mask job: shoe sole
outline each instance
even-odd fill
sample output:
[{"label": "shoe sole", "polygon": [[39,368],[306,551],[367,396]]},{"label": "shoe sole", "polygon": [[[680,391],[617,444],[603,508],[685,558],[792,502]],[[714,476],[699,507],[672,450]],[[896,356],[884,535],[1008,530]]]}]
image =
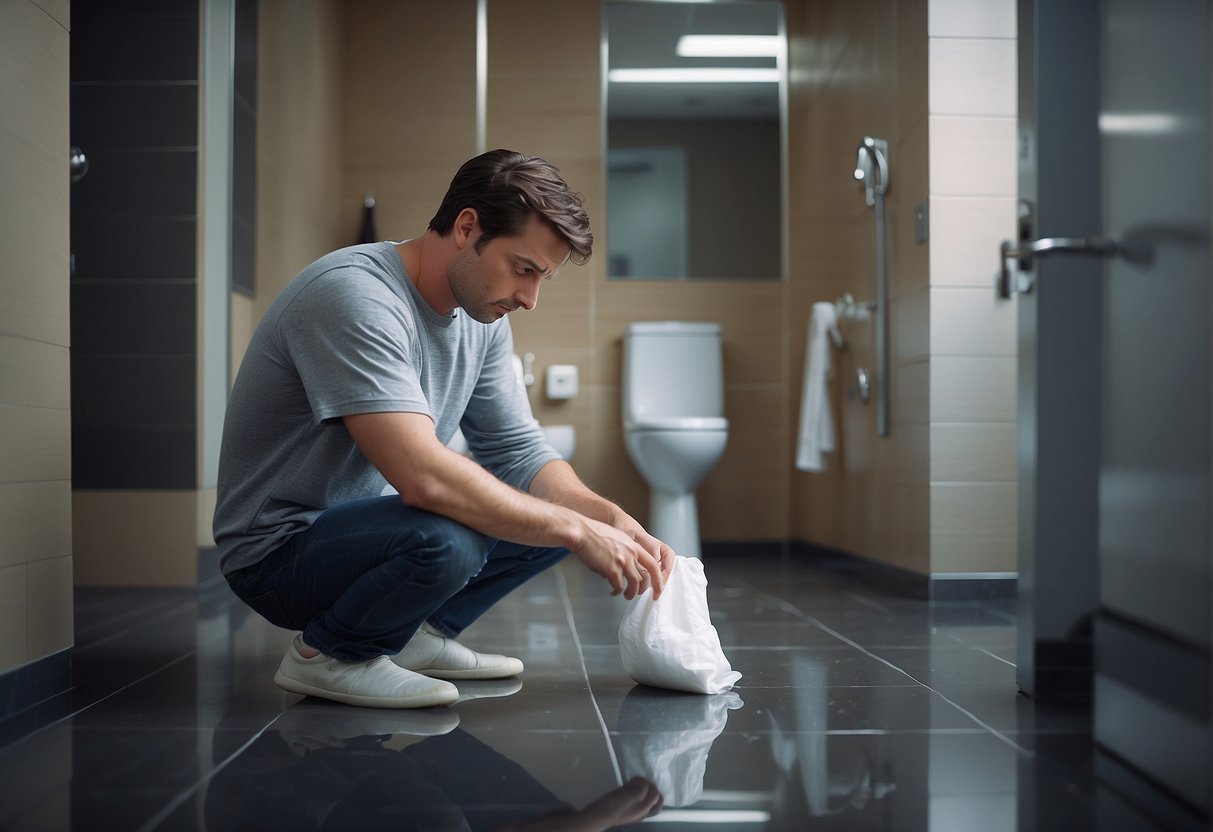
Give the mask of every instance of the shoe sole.
[{"label": "shoe sole", "polygon": [[317,697],[352,705],[368,707],[405,709],[430,707],[453,704],[459,697],[458,690],[442,690],[406,697],[379,697],[344,693],[317,687],[285,675],[278,671],[274,677],[275,684],[282,689],[292,693]]},{"label": "shoe sole", "polygon": [[517,676],[521,674],[523,670],[521,665],[516,668],[505,669],[479,668],[464,670],[446,670],[438,668],[430,668],[404,667],[404,669],[432,678],[443,680],[490,680],[503,679]]}]

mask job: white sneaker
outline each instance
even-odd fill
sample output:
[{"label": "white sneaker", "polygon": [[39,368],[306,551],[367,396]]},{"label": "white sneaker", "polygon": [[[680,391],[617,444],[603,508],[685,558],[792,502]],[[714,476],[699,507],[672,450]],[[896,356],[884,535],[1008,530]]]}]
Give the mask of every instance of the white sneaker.
[{"label": "white sneaker", "polygon": [[399,667],[437,679],[499,679],[521,674],[524,668],[522,661],[516,658],[501,655],[479,653],[461,645],[453,639],[444,637],[427,623],[423,623],[402,651],[391,659]]},{"label": "white sneaker", "polygon": [[352,705],[386,708],[417,708],[450,704],[459,698],[459,690],[452,684],[397,667],[387,655],[363,662],[344,662],[322,654],[305,659],[299,651],[302,637],[296,636],[283,658],[273,680],[279,687],[290,692],[328,699]]}]

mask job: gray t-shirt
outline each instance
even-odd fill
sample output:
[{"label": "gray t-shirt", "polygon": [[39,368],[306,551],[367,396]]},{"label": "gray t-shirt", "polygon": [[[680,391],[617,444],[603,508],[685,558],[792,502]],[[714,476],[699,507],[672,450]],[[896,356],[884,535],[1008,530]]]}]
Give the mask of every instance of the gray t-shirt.
[{"label": "gray t-shirt", "polygon": [[435,312],[418,293],[391,242],[350,247],[326,255],[302,271],[276,299],[256,329],[230,395],[222,438],[214,532],[224,575],[256,563],[296,533],[307,529],[326,507],[383,494],[387,481],[355,445],[343,422],[344,415],[389,411],[423,413],[433,418],[437,437],[445,445],[461,427],[475,459],[501,480],[524,491],[542,466],[560,456],[547,445],[514,372],[512,335],[507,318],[483,325],[459,310],[449,317]]}]

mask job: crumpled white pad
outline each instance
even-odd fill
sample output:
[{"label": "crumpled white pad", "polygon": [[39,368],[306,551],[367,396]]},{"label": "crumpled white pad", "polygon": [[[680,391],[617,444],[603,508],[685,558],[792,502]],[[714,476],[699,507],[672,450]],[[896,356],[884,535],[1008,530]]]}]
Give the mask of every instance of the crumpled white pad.
[{"label": "crumpled white pad", "polygon": [[726,726],[728,711],[742,707],[743,703],[737,693],[731,691],[717,697],[686,696],[636,687],[625,699],[620,711],[617,737],[625,779],[640,776],[652,781],[661,793],[664,805],[668,807],[690,806],[698,802],[702,796],[705,767],[712,744]]},{"label": "crumpled white pad", "polygon": [[729,690],[742,676],[739,672],[733,671],[721,648],[718,633],[711,623],[707,603],[707,584],[702,562],[696,558],[678,556],[674,568],[659,600],[653,601],[651,590],[632,600],[630,608],[621,622],[618,633],[623,666],[633,680],[651,686],[698,693],[715,694]]}]

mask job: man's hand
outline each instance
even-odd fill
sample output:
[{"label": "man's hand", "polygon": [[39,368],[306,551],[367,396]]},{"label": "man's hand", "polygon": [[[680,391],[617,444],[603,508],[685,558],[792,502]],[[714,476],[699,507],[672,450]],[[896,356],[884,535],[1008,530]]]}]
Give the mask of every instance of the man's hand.
[{"label": "man's hand", "polygon": [[[608,525],[625,535],[650,557],[641,563],[640,586],[635,595],[643,594],[651,585],[654,589],[654,600],[659,596],[675,565],[675,552],[667,545],[651,535],[633,518],[615,504],[591,491],[577,476],[571,467],[562,460],[555,460],[542,468],[531,483],[531,493],[541,498],[570,508],[584,516]],[[589,565],[589,560],[580,558]]]},{"label": "man's hand", "polygon": [[[650,534],[631,516],[620,510],[617,517],[611,525],[628,535],[660,563],[660,575],[663,587],[673,570],[676,560],[675,553],[671,547]],[[649,587],[649,576],[646,574],[644,584],[640,591],[640,595]],[[655,593],[654,598],[657,598],[659,593]]]},{"label": "man's hand", "polygon": [[610,525],[585,516],[586,532],[582,539],[571,551],[590,569],[608,580],[612,587],[612,596],[621,594],[630,601],[652,586],[654,599],[659,597],[666,581],[660,561],[628,534]]}]

